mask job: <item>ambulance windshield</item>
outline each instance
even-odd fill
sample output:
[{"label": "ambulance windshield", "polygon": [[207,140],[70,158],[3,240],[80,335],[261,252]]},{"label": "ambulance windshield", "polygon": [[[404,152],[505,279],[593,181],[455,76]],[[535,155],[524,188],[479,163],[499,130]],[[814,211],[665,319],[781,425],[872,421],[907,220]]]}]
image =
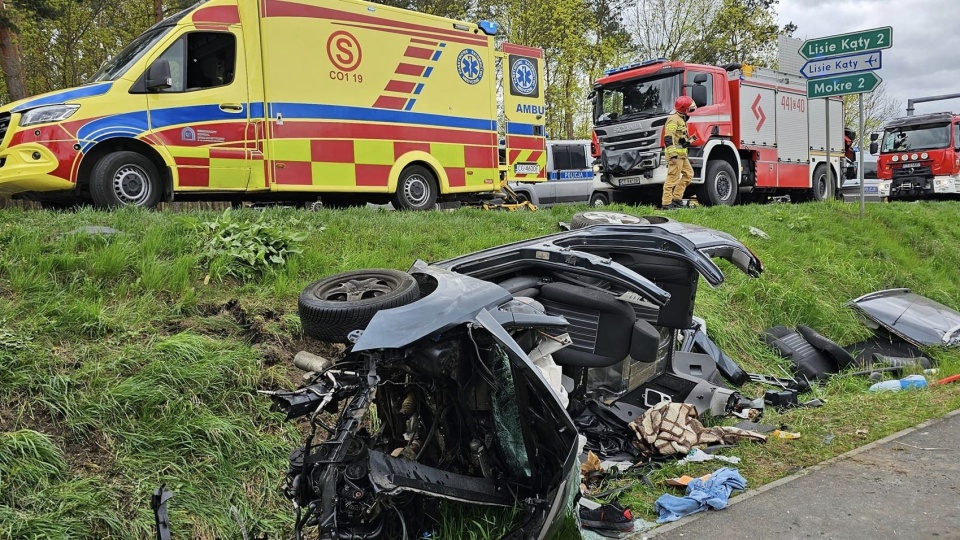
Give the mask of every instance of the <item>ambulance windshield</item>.
[{"label": "ambulance windshield", "polygon": [[673,105],[680,92],[680,73],[671,73],[657,78],[636,79],[614,84],[600,89],[597,96],[594,113],[596,125],[638,119],[667,114],[673,109]]},{"label": "ambulance windshield", "polygon": [[881,150],[882,153],[917,150],[929,150],[949,147],[951,144],[950,123],[937,123],[935,124],[924,124],[909,126],[903,126],[886,130],[884,133]]},{"label": "ambulance windshield", "polygon": [[172,25],[162,27],[155,27],[142,34],[119,53],[108,60],[101,67],[87,82],[90,83],[116,80],[120,77],[145,54],[165,35],[174,27]]}]

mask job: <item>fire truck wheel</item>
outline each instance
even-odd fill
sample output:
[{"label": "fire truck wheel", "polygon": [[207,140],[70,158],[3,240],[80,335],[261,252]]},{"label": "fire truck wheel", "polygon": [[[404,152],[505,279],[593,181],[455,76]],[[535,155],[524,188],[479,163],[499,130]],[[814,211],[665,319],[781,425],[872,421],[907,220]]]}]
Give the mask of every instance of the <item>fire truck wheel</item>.
[{"label": "fire truck wheel", "polygon": [[638,225],[649,224],[650,222],[645,218],[617,212],[605,211],[587,211],[574,214],[571,219],[570,224],[570,229],[578,229],[597,224]]},{"label": "fire truck wheel", "polygon": [[609,197],[605,193],[599,192],[595,192],[591,197],[589,202],[590,206],[595,207],[601,207],[605,206],[609,204]]},{"label": "fire truck wheel", "polygon": [[835,196],[835,178],[828,177],[827,172],[827,167],[822,164],[815,168],[813,187],[810,200],[815,201],[819,201],[832,200]]},{"label": "fire truck wheel", "polygon": [[702,202],[707,205],[724,205],[731,206],[736,203],[739,187],[736,174],[730,164],[722,160],[714,160],[707,163],[705,182],[700,191],[704,194]]},{"label": "fire truck wheel", "polygon": [[93,168],[90,179],[90,192],[96,207],[103,208],[114,208],[124,206],[138,206],[153,209],[162,199],[162,186],[159,173],[153,163],[146,157],[136,152],[128,151],[120,151],[108,154],[99,160]]},{"label": "fire truck wheel", "polygon": [[434,175],[425,167],[417,165],[411,165],[404,169],[398,182],[397,190],[392,202],[397,209],[408,210],[430,210],[435,208],[438,188]]},{"label": "fire truck wheel", "polygon": [[372,269],[346,272],[325,278],[308,285],[299,296],[298,305],[303,331],[306,335],[323,341],[349,343],[348,335],[355,330],[363,330],[379,310],[397,307],[411,303],[419,298],[420,292],[416,280],[409,273],[388,269]]}]

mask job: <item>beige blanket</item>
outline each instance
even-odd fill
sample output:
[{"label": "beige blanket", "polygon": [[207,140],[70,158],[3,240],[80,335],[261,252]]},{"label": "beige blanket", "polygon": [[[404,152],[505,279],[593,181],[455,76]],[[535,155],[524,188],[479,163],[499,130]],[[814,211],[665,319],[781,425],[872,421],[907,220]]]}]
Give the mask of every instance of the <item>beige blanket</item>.
[{"label": "beige blanket", "polygon": [[732,427],[704,427],[700,421],[695,407],[691,404],[668,402],[661,402],[647,411],[638,419],[628,425],[637,438],[632,442],[645,456],[687,454],[695,447],[717,443],[724,444],[733,444],[743,440],[766,441],[766,436],[759,433]]}]

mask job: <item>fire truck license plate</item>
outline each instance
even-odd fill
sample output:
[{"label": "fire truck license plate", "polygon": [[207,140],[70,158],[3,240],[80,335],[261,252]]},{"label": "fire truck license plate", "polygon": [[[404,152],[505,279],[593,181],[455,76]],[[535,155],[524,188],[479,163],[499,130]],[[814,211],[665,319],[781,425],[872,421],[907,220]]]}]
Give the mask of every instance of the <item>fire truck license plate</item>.
[{"label": "fire truck license plate", "polygon": [[537,164],[515,164],[515,173],[520,174],[540,174],[540,166]]},{"label": "fire truck license plate", "polygon": [[903,165],[903,168],[919,168],[921,164],[917,163],[907,163]]}]

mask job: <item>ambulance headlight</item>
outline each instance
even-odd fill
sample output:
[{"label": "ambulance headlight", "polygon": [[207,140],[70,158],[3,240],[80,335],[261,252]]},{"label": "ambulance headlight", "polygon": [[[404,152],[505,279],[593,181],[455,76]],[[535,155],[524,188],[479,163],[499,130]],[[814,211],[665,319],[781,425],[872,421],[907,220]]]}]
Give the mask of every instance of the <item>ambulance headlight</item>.
[{"label": "ambulance headlight", "polygon": [[23,113],[20,119],[19,126],[25,127],[38,124],[61,121],[71,117],[80,107],[80,105],[53,105],[49,106],[45,106],[32,109]]}]

